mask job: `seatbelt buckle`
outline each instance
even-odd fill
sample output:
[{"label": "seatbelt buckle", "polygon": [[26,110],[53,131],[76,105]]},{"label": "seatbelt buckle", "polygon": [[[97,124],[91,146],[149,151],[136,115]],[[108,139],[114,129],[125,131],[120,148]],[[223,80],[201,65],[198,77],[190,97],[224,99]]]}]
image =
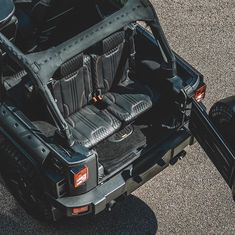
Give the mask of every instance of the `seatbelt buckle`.
[{"label": "seatbelt buckle", "polygon": [[98,90],[97,91],[92,98],[92,100],[94,104],[103,100],[103,96],[100,89]]},{"label": "seatbelt buckle", "polygon": [[102,101],[103,100],[103,96],[102,95],[98,95],[97,97],[98,101]]},{"label": "seatbelt buckle", "polygon": [[92,102],[95,104],[102,101],[103,100],[103,96],[101,95],[97,95],[99,96],[93,96],[92,98]]},{"label": "seatbelt buckle", "polygon": [[92,97],[92,101],[94,104],[98,102],[97,98],[98,97],[94,96]]},{"label": "seatbelt buckle", "polygon": [[98,101],[102,101],[103,100],[103,96],[100,88],[99,90],[98,88],[97,93],[97,97],[96,97]]}]

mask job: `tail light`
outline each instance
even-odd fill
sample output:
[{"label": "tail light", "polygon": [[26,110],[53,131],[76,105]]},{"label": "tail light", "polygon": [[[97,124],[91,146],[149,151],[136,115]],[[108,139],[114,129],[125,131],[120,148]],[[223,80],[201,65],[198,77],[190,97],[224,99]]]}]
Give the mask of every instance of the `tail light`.
[{"label": "tail light", "polygon": [[89,176],[89,170],[87,166],[84,166],[80,171],[76,172],[73,171],[73,176],[74,186],[75,190],[77,188],[88,180]]},{"label": "tail light", "polygon": [[207,89],[206,84],[204,84],[196,90],[195,95],[194,97],[197,102],[201,102],[205,97],[206,93],[206,87]]},{"label": "tail light", "polygon": [[82,206],[84,207],[72,208],[72,215],[77,215],[89,212],[89,206]]}]

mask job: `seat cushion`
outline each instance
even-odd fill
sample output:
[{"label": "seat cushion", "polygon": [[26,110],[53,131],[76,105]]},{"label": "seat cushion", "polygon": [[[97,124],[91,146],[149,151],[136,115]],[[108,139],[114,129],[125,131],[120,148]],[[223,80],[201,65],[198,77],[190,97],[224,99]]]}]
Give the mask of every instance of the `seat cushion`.
[{"label": "seat cushion", "polygon": [[103,99],[107,106],[107,110],[120,120],[126,122],[130,122],[146,111],[151,108],[158,98],[158,97],[149,87],[136,82],[131,82],[126,86],[118,85],[114,90],[105,94]]},{"label": "seat cushion", "polygon": [[85,147],[89,148],[95,145],[99,142],[111,135],[117,130],[121,127],[121,122],[106,110],[100,110],[92,105],[87,105],[79,111],[75,113],[66,119],[67,123],[68,123],[77,142]]}]

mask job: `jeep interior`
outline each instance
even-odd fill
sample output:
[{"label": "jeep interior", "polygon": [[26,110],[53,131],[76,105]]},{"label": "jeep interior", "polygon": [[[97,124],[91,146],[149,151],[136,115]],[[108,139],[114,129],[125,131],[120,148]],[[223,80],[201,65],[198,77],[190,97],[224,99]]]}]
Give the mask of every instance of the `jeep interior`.
[{"label": "jeep interior", "polygon": [[[176,129],[180,131],[183,123],[181,113],[177,111],[173,98],[169,94],[171,87],[167,88],[167,80],[172,74],[168,66],[169,61],[164,50],[165,45],[158,41],[151,40],[139,24],[135,20],[125,26],[73,56],[59,66],[47,82],[47,88],[60,114],[67,124],[74,142],[85,148],[97,151],[99,165],[104,169],[104,176],[114,174],[116,170],[127,165],[131,162],[140,157],[142,153],[149,151],[166,140],[169,136],[174,134]],[[38,4],[39,1],[19,1],[15,0],[15,12],[10,5],[9,15],[0,21],[0,31],[17,47],[25,54],[31,54],[58,49],[67,41],[73,42],[73,38],[93,26],[106,20],[120,8],[116,1],[92,0],[83,1],[73,0],[44,1],[44,4]],[[3,53],[1,63],[6,64],[2,72],[2,92],[14,109],[22,115],[27,117],[28,125],[33,125],[35,130],[49,143],[62,143],[58,125],[40,90],[33,82],[27,70],[19,63]],[[184,70],[177,73],[186,73]]]}]

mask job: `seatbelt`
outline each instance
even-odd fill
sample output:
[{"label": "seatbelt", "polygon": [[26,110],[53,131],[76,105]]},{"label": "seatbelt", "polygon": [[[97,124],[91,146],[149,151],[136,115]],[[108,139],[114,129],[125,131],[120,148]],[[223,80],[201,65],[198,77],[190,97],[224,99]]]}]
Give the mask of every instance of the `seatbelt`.
[{"label": "seatbelt", "polygon": [[135,38],[136,28],[136,24],[130,24],[132,25],[128,26],[127,32],[129,31],[130,33],[128,34],[130,34],[128,39],[129,43],[129,53],[130,51],[129,58],[129,64],[131,71],[129,71],[133,74],[135,73],[136,65],[135,57],[136,53],[135,43],[135,39],[134,36]]},{"label": "seatbelt", "polygon": [[136,55],[135,47],[134,36],[135,36],[134,32],[135,32],[135,25],[131,26],[130,25],[125,29],[126,33],[126,38],[124,46],[123,51],[118,68],[114,80],[114,85],[118,85],[122,80],[123,75],[125,71],[125,66],[128,59],[129,59],[129,68],[131,71],[130,70],[128,71],[133,73],[134,73],[135,69],[135,53]]},{"label": "seatbelt", "polygon": [[97,58],[92,57],[92,63],[91,65],[93,69],[91,70],[94,71],[95,71],[92,76],[94,76],[92,80],[92,81],[94,88],[94,92],[92,98],[93,103],[96,103],[102,100],[103,99],[102,94],[102,89],[104,89],[104,85],[103,78],[101,76],[102,72],[98,70],[102,70],[102,66],[97,65]]},{"label": "seatbelt", "polygon": [[[125,66],[129,56],[129,43],[127,37],[127,33],[126,35],[126,39],[124,43],[123,50],[121,57],[120,62],[117,69],[113,85],[117,85],[120,82],[125,70]],[[102,91],[102,87],[104,87],[104,85],[101,77],[98,73],[98,76],[94,79],[95,83],[94,81],[95,92],[92,99],[93,103],[97,103],[103,100]],[[93,66],[95,65],[96,66],[99,68],[99,66],[97,66],[96,61]]]}]

